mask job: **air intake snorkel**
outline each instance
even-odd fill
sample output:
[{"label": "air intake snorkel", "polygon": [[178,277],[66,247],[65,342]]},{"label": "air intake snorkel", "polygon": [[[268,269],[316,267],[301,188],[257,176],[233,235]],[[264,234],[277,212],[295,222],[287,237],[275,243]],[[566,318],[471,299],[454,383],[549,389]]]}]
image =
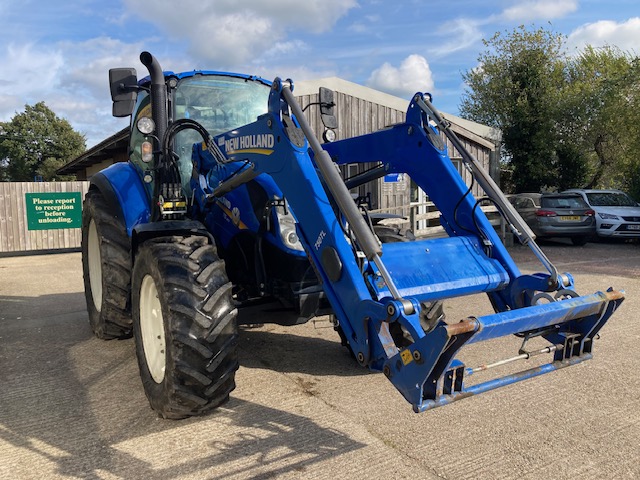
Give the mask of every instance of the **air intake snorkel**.
[{"label": "air intake snorkel", "polygon": [[[140,54],[140,61],[148,69],[151,80],[151,98],[152,118],[156,126],[156,135],[161,143],[168,125],[167,102],[167,93],[163,71],[157,59],[150,53],[145,51]],[[159,149],[160,145],[156,147]]]}]

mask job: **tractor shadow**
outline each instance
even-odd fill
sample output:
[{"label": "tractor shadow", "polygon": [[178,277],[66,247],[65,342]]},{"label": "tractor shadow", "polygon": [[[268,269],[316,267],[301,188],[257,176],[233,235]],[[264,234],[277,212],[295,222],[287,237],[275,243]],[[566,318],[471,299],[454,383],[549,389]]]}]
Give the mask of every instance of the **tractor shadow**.
[{"label": "tractor shadow", "polygon": [[368,369],[360,366],[352,355],[347,347],[341,345],[339,336],[327,322],[322,322],[321,327],[315,327],[311,321],[307,324],[288,327],[269,325],[248,326],[240,325],[239,346],[240,363],[242,367],[253,368],[264,368],[283,373],[298,373],[316,376],[360,376],[372,374]]},{"label": "tractor shadow", "polygon": [[[161,420],[150,409],[141,384],[132,340],[100,341],[93,336],[89,326],[86,311],[76,309],[83,301],[83,293],[30,297],[0,296],[0,476],[14,478],[56,477],[89,479],[110,478],[146,479],[155,478],[270,478],[300,475],[316,463],[330,460],[365,446],[339,431],[321,426],[311,418],[233,396],[228,403],[211,414],[179,421]],[[286,349],[289,341],[295,345],[279,368],[293,368],[294,358],[308,347],[307,356],[324,355],[327,350],[350,364],[346,349],[341,356],[339,342],[313,341],[305,343],[297,339],[255,332],[240,335],[246,345],[263,345],[260,349]],[[320,371],[330,371],[332,366],[323,366]]]}]

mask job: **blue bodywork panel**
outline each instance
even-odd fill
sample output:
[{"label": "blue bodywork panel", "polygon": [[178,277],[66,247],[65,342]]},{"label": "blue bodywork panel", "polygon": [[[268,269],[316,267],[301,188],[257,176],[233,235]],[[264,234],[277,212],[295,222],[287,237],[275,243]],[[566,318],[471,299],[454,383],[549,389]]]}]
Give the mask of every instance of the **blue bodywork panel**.
[{"label": "blue bodywork panel", "polygon": [[[226,76],[251,80],[258,81],[268,86],[271,86],[272,82],[263,78],[256,76],[238,73],[221,71],[201,70],[192,70],[194,71],[176,73],[171,71],[163,71],[165,78],[173,77],[180,79],[192,77],[200,75],[207,76]],[[146,85],[150,83],[150,76],[142,77],[137,83],[142,86]]]},{"label": "blue bodywork panel", "polygon": [[[257,210],[264,207],[265,201],[278,199],[283,200],[284,195],[271,176],[263,173],[254,178],[252,188],[261,189],[265,199],[258,206],[252,203],[248,184],[240,185],[215,201],[209,202],[210,195],[215,187],[227,179],[242,172],[248,165],[244,162],[232,162],[225,164],[217,164],[212,156],[200,143],[193,146],[192,161],[202,178],[192,179],[191,184],[194,194],[194,204],[192,214],[195,218],[204,217],[204,222],[210,232],[214,232],[217,240],[223,248],[228,248],[237,236],[244,232],[258,234],[265,240],[291,255],[302,257],[306,256],[305,251],[293,250],[286,247],[278,236],[272,230],[262,230],[260,216],[266,212]],[[271,222],[277,222],[274,211],[269,212]]]},{"label": "blue bodywork panel", "polygon": [[97,174],[101,176],[109,182],[120,206],[123,212],[127,234],[131,237],[133,230],[137,225],[148,222],[150,218],[150,213],[149,198],[139,172],[131,163],[124,163],[120,162],[112,165]]},{"label": "blue bodywork panel", "polygon": [[[509,276],[497,260],[488,257],[480,246],[477,237],[454,237],[385,244],[383,248],[384,262],[389,272],[393,277],[397,287],[403,297],[413,297],[422,302],[478,293],[486,293],[503,288],[509,284]],[[379,279],[371,285],[376,290],[378,299],[391,296],[383,280]]]}]

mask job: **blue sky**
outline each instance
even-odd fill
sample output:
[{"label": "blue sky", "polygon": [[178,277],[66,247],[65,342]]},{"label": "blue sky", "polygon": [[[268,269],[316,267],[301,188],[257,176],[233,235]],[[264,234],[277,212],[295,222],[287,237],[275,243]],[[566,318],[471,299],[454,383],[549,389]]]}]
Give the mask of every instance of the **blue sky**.
[{"label": "blue sky", "polygon": [[7,121],[26,105],[42,101],[86,136],[89,147],[126,126],[126,120],[112,118],[107,76],[109,68],[134,66],[142,77],[145,72],[137,57],[142,50],[152,51],[166,70],[182,71],[196,68],[251,73],[270,79],[278,76],[300,80],[336,76],[408,99],[416,91],[431,91],[437,108],[456,115],[464,87],[461,73],[476,67],[479,53],[486,49],[481,42],[499,31],[511,31],[519,25],[542,26],[566,35],[571,52],[586,45],[614,45],[633,54],[640,54],[640,5],[637,0],[533,0],[507,1],[450,0],[446,2],[367,0],[115,0],[107,2],[95,0],[0,0],[0,121]]}]

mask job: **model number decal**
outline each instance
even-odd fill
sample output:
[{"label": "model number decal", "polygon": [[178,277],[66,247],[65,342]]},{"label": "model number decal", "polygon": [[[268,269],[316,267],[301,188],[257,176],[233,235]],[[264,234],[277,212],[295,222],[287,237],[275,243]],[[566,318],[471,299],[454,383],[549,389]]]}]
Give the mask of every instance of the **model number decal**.
[{"label": "model number decal", "polygon": [[323,241],[326,236],[326,232],[322,231],[321,231],[314,245],[316,250],[320,250],[319,249]]}]

